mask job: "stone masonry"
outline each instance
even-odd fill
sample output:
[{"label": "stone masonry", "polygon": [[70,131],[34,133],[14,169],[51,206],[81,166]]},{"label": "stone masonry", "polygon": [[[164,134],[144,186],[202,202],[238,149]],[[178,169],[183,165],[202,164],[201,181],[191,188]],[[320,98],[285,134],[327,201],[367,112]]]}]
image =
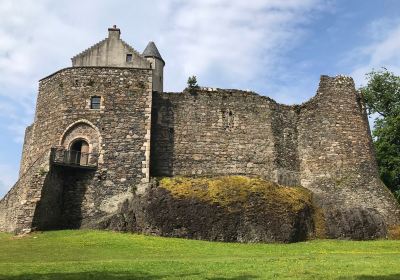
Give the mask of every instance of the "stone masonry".
[{"label": "stone masonry", "polygon": [[[288,186],[302,186],[312,191],[315,203],[321,208],[328,222],[327,229],[328,237],[343,238],[349,225],[348,212],[364,221],[372,217],[385,227],[400,224],[400,207],[379,178],[364,103],[351,78],[342,76],[332,77],[322,76],[316,96],[301,105],[288,106],[252,92],[224,89],[204,88],[176,93],[163,92],[163,68],[165,63],[153,42],[151,41],[142,55],[120,39],[120,30],[115,27],[109,29],[109,36],[71,59],[73,66],[58,71],[40,81],[34,123],[26,129],[19,180],[0,202],[0,231],[25,232],[50,229],[95,227],[96,222],[116,212],[120,204],[135,193],[143,193],[148,186],[151,177],[170,176],[191,176],[245,175],[259,177]],[[357,223],[357,218],[352,218],[351,223]]]}]

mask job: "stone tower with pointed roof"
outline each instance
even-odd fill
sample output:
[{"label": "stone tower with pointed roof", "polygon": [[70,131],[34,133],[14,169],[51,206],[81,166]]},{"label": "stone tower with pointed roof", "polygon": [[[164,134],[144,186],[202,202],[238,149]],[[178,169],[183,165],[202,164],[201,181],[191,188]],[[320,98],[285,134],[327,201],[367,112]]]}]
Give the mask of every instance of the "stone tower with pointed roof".
[{"label": "stone tower with pointed roof", "polygon": [[160,54],[154,42],[152,41],[150,42],[149,42],[142,55],[150,62],[150,65],[153,70],[153,90],[159,92],[163,92],[163,69],[165,65],[165,63]]}]

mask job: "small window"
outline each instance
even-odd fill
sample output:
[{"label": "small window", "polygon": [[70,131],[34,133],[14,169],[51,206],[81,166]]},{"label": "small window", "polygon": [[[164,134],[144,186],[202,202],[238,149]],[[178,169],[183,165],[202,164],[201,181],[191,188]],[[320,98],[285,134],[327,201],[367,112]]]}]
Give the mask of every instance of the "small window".
[{"label": "small window", "polygon": [[93,96],[92,98],[91,96],[91,100],[90,107],[92,109],[100,109],[101,99],[101,97],[97,96]]},{"label": "small window", "polygon": [[126,62],[132,62],[132,54],[126,54]]}]

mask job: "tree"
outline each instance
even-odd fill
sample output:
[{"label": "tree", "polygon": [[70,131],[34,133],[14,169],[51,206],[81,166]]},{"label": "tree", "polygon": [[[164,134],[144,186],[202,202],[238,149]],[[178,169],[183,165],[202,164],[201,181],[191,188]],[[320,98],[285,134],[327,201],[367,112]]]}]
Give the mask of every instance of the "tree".
[{"label": "tree", "polygon": [[193,93],[194,92],[199,88],[198,83],[197,85],[197,80],[196,75],[195,77],[194,75],[189,77],[187,83],[189,91]]},{"label": "tree", "polygon": [[368,114],[377,116],[374,122],[373,135],[380,175],[383,181],[395,195],[400,202],[400,77],[395,75],[384,68],[379,71],[373,71],[367,74],[368,84],[360,89],[366,103]]}]

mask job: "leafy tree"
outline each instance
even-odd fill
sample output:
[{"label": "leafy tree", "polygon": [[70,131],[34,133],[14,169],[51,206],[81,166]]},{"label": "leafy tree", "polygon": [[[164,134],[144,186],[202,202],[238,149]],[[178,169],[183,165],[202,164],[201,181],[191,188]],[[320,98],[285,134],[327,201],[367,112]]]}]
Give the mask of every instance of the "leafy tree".
[{"label": "leafy tree", "polygon": [[187,83],[189,91],[192,92],[196,91],[199,87],[197,83],[197,79],[195,75],[189,77]]},{"label": "leafy tree", "polygon": [[361,88],[361,92],[366,103],[368,113],[378,115],[374,122],[373,135],[380,175],[385,184],[390,188],[400,202],[400,77],[395,75],[384,68],[379,71],[373,71],[367,74],[368,82],[367,86]]}]

